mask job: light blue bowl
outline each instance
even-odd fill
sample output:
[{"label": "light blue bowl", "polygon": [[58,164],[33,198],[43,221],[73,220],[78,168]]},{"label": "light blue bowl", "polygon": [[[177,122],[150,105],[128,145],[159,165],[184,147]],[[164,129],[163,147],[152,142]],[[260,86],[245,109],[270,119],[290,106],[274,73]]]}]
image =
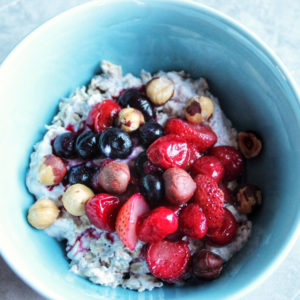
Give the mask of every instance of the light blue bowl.
[{"label": "light blue bowl", "polygon": [[[300,229],[299,183],[300,175],[300,115],[299,98],[293,82],[280,62],[269,49],[256,38],[235,22],[216,12],[191,1],[110,1],[91,2],[71,10],[53,19],[27,37],[12,53],[3,64],[0,71],[1,131],[1,202],[0,212],[1,246],[3,256],[17,274],[40,293],[52,299],[186,299],[198,299],[233,298],[243,295],[267,277],[282,260],[292,246]],[[32,229],[26,222],[26,213],[33,200],[26,189],[24,181],[32,147],[45,133],[44,125],[50,122],[56,110],[59,99],[67,95],[78,86],[86,83],[98,69],[99,63],[103,58],[123,66],[125,72],[139,73],[141,68],[151,71],[164,70],[186,70],[194,76],[204,76],[208,79],[214,93],[218,96],[225,111],[236,127],[241,130],[251,129],[261,133],[264,145],[263,154],[248,165],[248,181],[263,187],[264,205],[254,220],[253,234],[248,244],[226,267],[220,279],[200,285],[180,288],[168,287],[140,294],[119,288],[113,289],[95,285],[69,272],[63,249],[56,241],[40,231]]]}]

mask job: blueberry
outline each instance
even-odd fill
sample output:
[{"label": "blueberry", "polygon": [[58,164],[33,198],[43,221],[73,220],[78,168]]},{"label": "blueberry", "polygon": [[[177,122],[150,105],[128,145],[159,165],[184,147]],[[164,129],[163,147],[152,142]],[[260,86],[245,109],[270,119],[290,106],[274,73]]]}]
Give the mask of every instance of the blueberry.
[{"label": "blueberry", "polygon": [[71,185],[78,183],[80,183],[92,188],[93,186],[93,176],[95,175],[96,171],[97,170],[93,167],[91,167],[84,165],[79,165],[71,168],[68,173],[68,180]]},{"label": "blueberry", "polygon": [[146,151],[142,152],[137,156],[137,157],[135,161],[134,167],[134,171],[137,176],[141,176],[144,175],[145,171],[144,170],[144,165],[147,161],[148,163],[148,158],[146,154]]},{"label": "blueberry", "polygon": [[58,136],[54,141],[53,148],[56,155],[62,158],[71,158],[76,156],[75,151],[75,146],[76,136],[75,134],[70,132],[66,132]]},{"label": "blueberry", "polygon": [[164,187],[162,178],[160,176],[151,174],[147,174],[142,177],[139,182],[139,189],[141,193],[147,200],[152,207],[156,206],[160,204],[160,201],[162,201],[164,196]]},{"label": "blueberry", "polygon": [[140,140],[141,144],[142,144],[147,147],[151,145],[154,141],[165,134],[164,128],[158,123],[153,120],[151,120],[147,122],[146,121],[145,125],[140,128],[139,131]]},{"label": "blueberry", "polygon": [[100,155],[101,153],[98,144],[99,135],[98,134],[91,131],[86,131],[81,134],[77,137],[76,144],[75,149],[76,147],[76,151],[81,158],[86,159],[91,159],[96,157]]},{"label": "blueberry", "polygon": [[146,120],[154,119],[155,118],[155,114],[151,104],[150,101],[137,90],[135,89],[130,89],[126,91],[119,97],[118,102],[118,104],[123,107],[127,107],[129,106],[137,109],[142,112]]},{"label": "blueberry", "polygon": [[131,153],[133,148],[133,145],[129,135],[120,129],[118,128],[110,128],[104,131],[103,131],[100,137],[99,142],[99,146],[102,152],[106,157],[115,158],[124,158],[128,157]]}]

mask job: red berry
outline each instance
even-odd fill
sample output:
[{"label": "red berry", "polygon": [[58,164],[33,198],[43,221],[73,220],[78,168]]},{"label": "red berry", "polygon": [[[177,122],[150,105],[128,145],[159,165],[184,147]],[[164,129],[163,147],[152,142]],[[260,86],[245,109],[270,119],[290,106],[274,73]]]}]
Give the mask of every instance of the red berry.
[{"label": "red berry", "polygon": [[190,154],[186,168],[186,169],[190,169],[197,159],[198,159],[202,156],[200,152],[198,151],[197,147],[193,144],[189,144],[190,152]]},{"label": "red berry", "polygon": [[85,207],[85,211],[87,216],[92,224],[100,229],[105,230],[110,232],[114,231],[115,227],[115,222],[117,214],[121,206],[121,202],[117,197],[107,194],[102,193],[94,196],[86,203]]},{"label": "red berry", "polygon": [[150,244],[147,250],[147,254],[146,258],[149,269],[152,274],[156,277],[165,280],[169,282],[175,282],[179,280],[185,273],[188,267],[191,254],[189,249],[186,243],[181,241],[182,242],[158,241],[160,242]]},{"label": "red berry", "polygon": [[210,177],[216,181],[216,182],[220,182],[222,179],[224,175],[224,168],[219,159],[213,156],[204,156],[200,158],[193,164],[191,169],[194,174],[202,174]]},{"label": "red berry", "polygon": [[188,142],[193,144],[197,147],[199,152],[204,152],[214,145],[217,141],[217,137],[213,130],[209,127],[205,125],[201,124],[191,124],[184,121],[180,119],[170,119],[166,125],[165,130],[167,134],[175,134],[185,138]]},{"label": "red berry", "polygon": [[216,146],[218,147],[214,147],[211,151],[211,155],[212,155],[218,158],[224,167],[225,171],[225,174],[224,179],[228,181],[234,180],[235,179],[240,176],[243,171],[245,162],[243,157],[239,151],[234,148],[230,146]]},{"label": "red berry", "polygon": [[194,179],[198,187],[197,188],[194,197],[195,202],[201,207],[207,219],[207,224],[208,228],[214,228],[218,227],[222,224],[224,212],[223,203],[224,205],[224,196],[222,190],[218,186],[216,182],[211,178],[205,175],[200,174]]},{"label": "red berry", "polygon": [[238,225],[232,213],[227,209],[225,209],[224,212],[224,216],[222,224],[220,227],[213,229],[209,229],[207,235],[211,241],[219,245],[224,245],[228,244],[232,242],[236,236],[237,230]]},{"label": "red berry", "polygon": [[121,208],[117,216],[116,223],[116,232],[119,238],[130,250],[134,250],[138,239],[137,237],[136,230],[137,221],[139,217],[149,211],[149,206],[144,198],[141,194],[137,193],[132,195],[125,203]]},{"label": "red berry", "polygon": [[193,203],[188,205],[184,208],[180,214],[179,221],[180,231],[185,235],[191,238],[195,239],[199,239],[204,237],[207,231],[207,225],[206,218],[199,205]]},{"label": "red berry", "polygon": [[115,101],[111,100],[104,100],[104,101],[93,106],[90,111],[87,119],[86,123],[88,126],[93,128],[96,132],[100,133],[105,130],[109,128],[113,125],[114,120],[117,115],[121,110],[121,108]]},{"label": "red berry", "polygon": [[149,213],[141,217],[137,228],[138,238],[140,240],[148,243],[152,243],[157,242],[163,239],[168,235],[173,233],[177,230],[178,226],[178,220],[176,214],[172,210],[165,207],[157,207]]},{"label": "red berry", "polygon": [[224,197],[224,203],[231,203],[231,193],[229,189],[223,184],[221,184],[223,183],[219,184],[219,188],[223,191]]},{"label": "red berry", "polygon": [[150,145],[146,152],[149,160],[154,164],[162,168],[166,169],[174,167],[178,167],[183,168],[185,167],[188,161],[190,154],[190,149],[188,144],[185,139],[179,136],[173,135],[167,135],[157,139],[155,142]]}]

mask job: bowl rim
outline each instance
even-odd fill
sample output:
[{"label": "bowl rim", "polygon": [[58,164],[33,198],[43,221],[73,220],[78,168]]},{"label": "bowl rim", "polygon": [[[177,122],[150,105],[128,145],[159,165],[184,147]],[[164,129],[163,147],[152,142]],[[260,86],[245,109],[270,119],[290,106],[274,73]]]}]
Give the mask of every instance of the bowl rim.
[{"label": "bowl rim", "polygon": [[[295,81],[279,57],[275,53],[263,40],[250,30],[240,23],[224,13],[217,10],[204,4],[200,3],[196,0],[152,0],[150,4],[175,5],[180,5],[195,9],[199,12],[204,12],[229,26],[246,38],[267,57],[276,68],[282,77],[286,82],[290,90],[294,96],[300,109],[300,90]],[[135,3],[138,5],[148,5],[147,0],[93,0],[93,1],[78,5],[65,11],[51,18],[26,35],[4,59],[0,67],[0,82],[11,62],[22,52],[22,48],[27,46],[33,40],[39,37],[39,35],[52,26],[56,22],[61,20],[68,16],[75,14],[84,9],[100,5],[103,6],[118,3],[122,4],[126,3]],[[230,299],[239,299],[255,289],[275,271],[287,256],[291,250],[300,234],[300,218],[290,232],[290,236],[285,245],[279,251],[274,258],[263,271],[260,272],[256,278],[251,281],[251,283],[230,295]],[[1,245],[1,254],[3,259],[14,272],[18,276],[29,286],[38,293],[46,298],[57,299],[64,299],[54,291],[50,290],[47,285],[42,283],[36,276],[32,276],[32,273],[25,270],[9,254],[9,247],[3,246],[10,244],[2,242],[7,238],[1,233],[2,240]]]}]

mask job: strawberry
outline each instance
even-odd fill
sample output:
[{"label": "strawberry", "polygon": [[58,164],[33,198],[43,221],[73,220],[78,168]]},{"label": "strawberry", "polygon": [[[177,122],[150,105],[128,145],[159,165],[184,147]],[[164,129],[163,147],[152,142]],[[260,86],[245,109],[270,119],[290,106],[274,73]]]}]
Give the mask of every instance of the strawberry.
[{"label": "strawberry", "polygon": [[105,130],[109,128],[113,125],[114,120],[117,115],[121,110],[121,108],[115,101],[111,100],[104,100],[104,101],[93,106],[90,111],[87,119],[86,122],[87,125],[92,128],[98,133],[100,133]]},{"label": "strawberry", "polygon": [[145,215],[141,217],[137,227],[138,239],[145,242],[150,243],[158,242],[163,239],[168,235],[173,233],[177,230],[178,226],[178,220],[176,214],[172,210],[162,206],[163,207],[158,207],[153,210]]},{"label": "strawberry", "polygon": [[197,147],[199,152],[204,152],[214,145],[217,141],[217,137],[213,130],[208,126],[201,124],[191,124],[184,121],[180,119],[170,119],[166,125],[165,130],[167,134],[175,134],[185,138],[188,142],[193,144]]},{"label": "strawberry", "polygon": [[207,235],[212,242],[217,244],[220,245],[226,245],[232,242],[236,236],[237,230],[238,225],[233,215],[229,210],[225,208],[223,221],[220,227],[212,229],[209,229]]},{"label": "strawberry", "polygon": [[86,203],[85,207],[85,211],[87,216],[92,224],[97,227],[103,230],[111,232],[114,231],[115,226],[115,222],[117,214],[121,206],[121,202],[117,197],[107,194],[101,193],[103,194],[98,194],[93,197]]},{"label": "strawberry", "polygon": [[119,238],[130,250],[134,250],[138,239],[136,232],[136,226],[138,218],[142,215],[149,211],[149,207],[146,201],[142,195],[138,193],[134,194],[124,203],[119,212],[116,219],[116,232]]},{"label": "strawberry", "polygon": [[180,231],[185,235],[189,237],[194,239],[198,239],[202,238],[206,235],[207,229],[207,223],[206,218],[199,205],[193,203],[188,205],[182,210],[180,214],[179,221]]},{"label": "strawberry", "polygon": [[194,174],[202,174],[210,177],[216,181],[216,182],[220,182],[222,179],[224,175],[224,168],[219,159],[213,156],[204,156],[200,158],[193,164],[191,169]]},{"label": "strawberry", "polygon": [[195,162],[198,159],[203,155],[198,151],[197,147],[193,144],[189,144],[190,152],[190,154],[187,165],[186,164],[186,169],[189,170]]},{"label": "strawberry", "polygon": [[182,277],[186,272],[188,267],[191,254],[189,248],[185,242],[172,242],[163,240],[155,243],[150,244],[147,250],[146,260],[150,271],[155,277],[165,280],[169,282],[175,282],[182,278]]},{"label": "strawberry", "polygon": [[179,136],[171,134],[173,135],[167,135],[159,138],[153,143],[149,147],[146,153],[149,160],[154,164],[162,168],[166,169],[176,167],[184,168],[186,165],[190,156],[190,149],[188,144],[185,139]]},{"label": "strawberry", "polygon": [[195,191],[194,198],[195,202],[201,207],[207,219],[207,224],[208,228],[214,228],[218,227],[222,224],[224,212],[223,203],[224,205],[224,196],[222,190],[218,186],[216,182],[211,178],[205,175],[199,174],[194,180],[197,185],[196,193]]},{"label": "strawberry", "polygon": [[240,176],[243,171],[245,163],[244,159],[240,152],[234,148],[230,146],[218,146],[211,149],[211,155],[212,155],[218,158],[224,167],[225,171],[224,181],[225,180],[230,181],[235,179]]}]

